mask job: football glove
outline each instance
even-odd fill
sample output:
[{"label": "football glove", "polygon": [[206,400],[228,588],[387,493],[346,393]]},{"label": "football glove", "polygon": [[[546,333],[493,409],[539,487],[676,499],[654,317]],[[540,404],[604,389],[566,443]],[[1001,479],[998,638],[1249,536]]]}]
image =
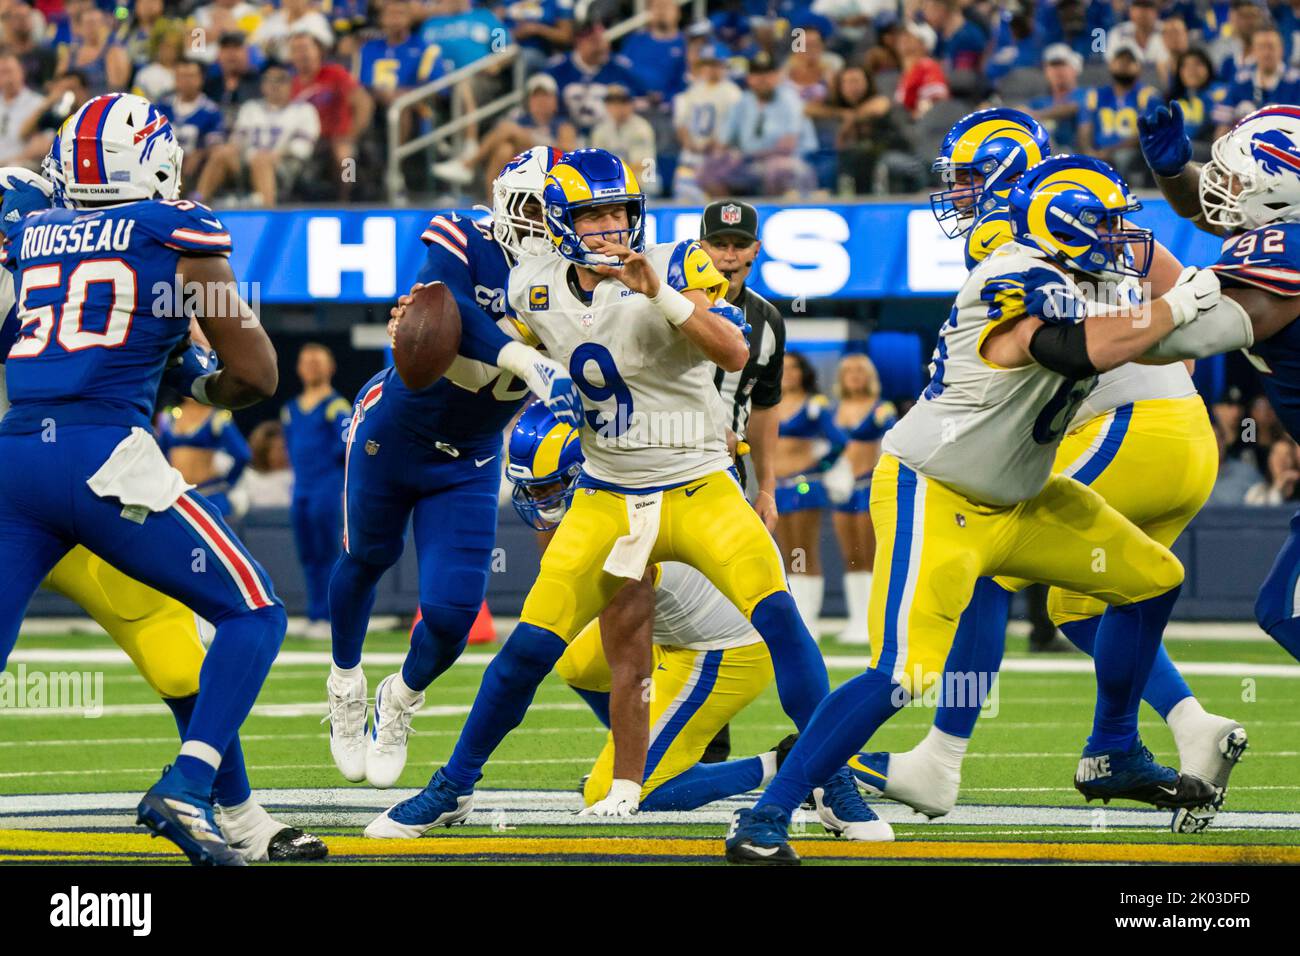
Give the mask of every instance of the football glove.
[{"label": "football glove", "polygon": [[752,330],[751,325],[747,323],[744,312],[736,306],[726,302],[720,302],[709,309],[711,313],[718,314],[739,328],[747,340]]},{"label": "football glove", "polygon": [[1190,162],[1192,155],[1192,146],[1185,129],[1183,113],[1180,104],[1173,100],[1167,105],[1158,101],[1154,101],[1145,114],[1138,119],[1139,141],[1141,149],[1148,165],[1157,175],[1167,178],[1175,176]]},{"label": "football glove", "polygon": [[195,388],[197,382],[214,374],[220,369],[219,358],[213,350],[187,342],[183,348],[173,352],[163,376],[163,383],[183,395],[193,397],[205,404],[210,404],[206,399],[206,394],[203,388]]},{"label": "football glove", "polygon": [[523,343],[512,341],[501,348],[496,364],[520,378],[531,391],[542,400],[560,422],[575,427],[580,427],[583,419],[583,408],[577,387],[563,366]]},{"label": "football glove", "polygon": [[1182,326],[1219,304],[1221,293],[1219,276],[1213,270],[1187,267],[1181,273],[1174,287],[1162,297],[1170,309],[1175,327]]},{"label": "football glove", "polygon": [[0,170],[0,189],[4,191],[3,202],[0,206],[0,231],[8,238],[12,229],[29,213],[52,208],[53,185],[37,174],[23,167],[6,167]]},{"label": "football glove", "polygon": [[639,812],[639,801],[642,785],[630,780],[614,779],[611,784],[607,797],[577,812],[579,816],[609,817],[631,817]]}]

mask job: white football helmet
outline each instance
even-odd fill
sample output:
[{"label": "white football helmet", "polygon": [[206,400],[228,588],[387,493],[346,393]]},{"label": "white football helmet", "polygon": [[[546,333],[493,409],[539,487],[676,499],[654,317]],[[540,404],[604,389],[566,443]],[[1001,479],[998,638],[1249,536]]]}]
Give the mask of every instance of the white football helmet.
[{"label": "white football helmet", "polygon": [[74,207],[152,199],[174,200],[179,196],[183,152],[166,117],[146,99],[132,94],[114,93],[92,98],[64,122],[57,136],[57,176],[49,177],[58,182],[68,203]]},{"label": "white football helmet", "polygon": [[1213,144],[1211,161],[1202,167],[1199,187],[1201,204],[1207,223],[1230,231],[1255,228],[1274,222],[1300,220],[1300,107],[1279,105],[1260,109],[1244,118]]},{"label": "white football helmet", "polygon": [[[506,164],[493,182],[493,204],[492,208],[493,234],[513,262],[525,255],[537,255],[551,252],[553,248],[542,219],[542,192],[547,174],[563,154],[559,150],[546,146],[536,146],[518,155]],[[524,206],[531,200],[536,203],[536,218],[526,215]]]}]

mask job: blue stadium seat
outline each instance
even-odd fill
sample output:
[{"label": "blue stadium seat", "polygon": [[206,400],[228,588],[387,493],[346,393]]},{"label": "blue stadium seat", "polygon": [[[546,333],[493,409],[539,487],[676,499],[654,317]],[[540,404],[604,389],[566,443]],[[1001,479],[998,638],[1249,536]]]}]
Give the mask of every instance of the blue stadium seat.
[{"label": "blue stadium seat", "polygon": [[876,331],[870,335],[867,344],[867,354],[879,371],[883,397],[889,400],[911,400],[916,398],[923,388],[925,364],[921,339],[916,333],[899,331]]},{"label": "blue stadium seat", "polygon": [[1193,375],[1193,379],[1197,389],[1207,404],[1211,404],[1221,399],[1226,387],[1226,355],[1216,355],[1209,358],[1197,360]]}]

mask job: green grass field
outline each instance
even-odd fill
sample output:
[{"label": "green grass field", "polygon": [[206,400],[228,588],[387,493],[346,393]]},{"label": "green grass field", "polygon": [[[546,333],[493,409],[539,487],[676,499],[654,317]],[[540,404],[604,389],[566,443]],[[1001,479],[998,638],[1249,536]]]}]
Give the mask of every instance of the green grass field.
[{"label": "green grass field", "polygon": [[[887,849],[828,840],[809,814],[799,849],[864,860],[943,859],[1286,860],[1300,862],[1300,668],[1267,640],[1174,639],[1167,644],[1207,709],[1241,719],[1250,734],[1250,750],[1233,777],[1225,812],[1209,832],[1191,837],[1168,833],[1168,814],[1131,807],[1087,805],[1072,787],[1072,773],[1092,716],[1093,679],[1081,654],[1025,656],[1023,639],[1011,638],[995,711],[981,720],[965,764],[960,808],[944,821],[927,822],[895,804],[881,804],[881,813],[894,824],[898,841]],[[744,800],[727,801],[689,814],[645,814],[629,822],[592,824],[571,815],[579,803],[575,788],[602,745],[604,732],[580,700],[556,678],[547,679],[522,727],[509,737],[487,769],[472,823],[403,849],[355,839],[370,818],[426,781],[432,769],[449,755],[494,646],[476,647],[431,688],[411,742],[409,764],[397,788],[384,793],[344,782],[331,764],[324,725],[325,645],[290,638],[242,734],[253,783],[267,806],[288,820],[330,835],[334,859],[528,859],[557,860],[717,859],[727,814]],[[40,635],[21,638],[9,671],[95,671],[103,673],[103,714],[95,718],[38,709],[0,709],[0,858],[175,860],[168,845],[136,836],[129,809],[176,752],[172,718],[123,656],[113,657],[108,640],[90,635]],[[731,726],[734,757],[767,750],[790,729],[771,688]],[[381,632],[369,636],[365,666],[372,691],[404,651],[405,633]],[[933,712],[913,706],[891,721],[875,744],[906,750],[926,732]],[[1143,711],[1142,736],[1158,757],[1177,763],[1170,733],[1153,712]],[[823,648],[831,660],[863,653],[829,642]],[[858,673],[858,666],[832,666],[832,685]]]}]

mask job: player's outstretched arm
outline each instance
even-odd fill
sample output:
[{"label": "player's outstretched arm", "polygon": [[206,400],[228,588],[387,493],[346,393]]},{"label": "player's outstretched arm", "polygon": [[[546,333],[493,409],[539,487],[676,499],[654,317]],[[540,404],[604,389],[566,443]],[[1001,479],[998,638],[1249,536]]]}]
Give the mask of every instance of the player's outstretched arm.
[{"label": "player's outstretched arm", "polygon": [[[196,381],[193,387],[194,396],[207,404],[230,409],[238,409],[272,397],[278,385],[278,373],[275,349],[255,313],[239,294],[234,274],[227,259],[221,256],[185,256],[178,261],[178,276],[187,292],[186,301],[195,303],[197,320],[204,335],[222,363],[222,369]],[[202,289],[199,295],[188,295],[190,288]]]},{"label": "player's outstretched arm", "polygon": [[1191,162],[1192,149],[1190,139],[1186,133],[1181,107],[1177,101],[1167,104],[1154,99],[1146,113],[1138,119],[1139,141],[1145,160],[1154,173],[1157,185],[1177,215],[1191,222],[1204,231],[1217,235],[1225,235],[1224,231],[1207,223],[1201,206],[1199,185],[1200,165]]}]

